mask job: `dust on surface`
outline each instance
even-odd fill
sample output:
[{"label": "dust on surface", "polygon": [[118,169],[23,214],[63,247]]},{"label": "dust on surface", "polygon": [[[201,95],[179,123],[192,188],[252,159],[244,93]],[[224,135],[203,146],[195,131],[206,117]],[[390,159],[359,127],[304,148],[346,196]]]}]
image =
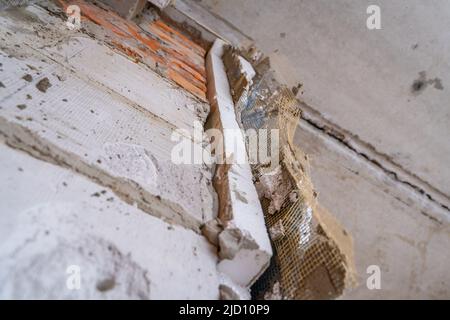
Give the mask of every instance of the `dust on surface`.
[{"label": "dust on surface", "polygon": [[40,91],[44,93],[46,93],[46,92],[52,85],[47,77],[45,77],[36,84],[36,88]]},{"label": "dust on surface", "polygon": [[419,72],[419,78],[414,81],[411,87],[411,92],[415,95],[421,94],[429,85],[433,86],[435,89],[439,90],[443,90],[444,88],[442,84],[442,80],[440,78],[428,79],[427,78],[426,71],[421,71],[423,72]]}]

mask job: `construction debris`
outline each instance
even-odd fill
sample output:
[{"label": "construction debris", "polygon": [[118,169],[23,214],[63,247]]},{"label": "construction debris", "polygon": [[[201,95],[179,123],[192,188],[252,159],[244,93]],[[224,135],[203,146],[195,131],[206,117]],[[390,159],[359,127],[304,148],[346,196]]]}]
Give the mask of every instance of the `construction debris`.
[{"label": "construction debris", "polygon": [[[18,298],[39,299],[219,299],[218,260],[217,250],[199,231],[203,224],[216,218],[215,195],[212,185],[212,169],[202,164],[175,165],[172,161],[172,151],[178,143],[171,136],[177,132],[193,145],[202,145],[203,141],[194,140],[194,131],[199,129],[201,137],[209,108],[209,104],[183,88],[167,76],[162,76],[144,62],[138,63],[111,44],[113,40],[127,44],[133,36],[106,37],[120,31],[106,21],[111,17],[117,25],[135,27],[141,37],[152,37],[160,29],[148,34],[135,24],[92,3],[80,2],[86,15],[105,23],[105,27],[83,18],[83,30],[66,29],[64,11],[49,1],[41,1],[42,4],[0,12],[0,36],[5,42],[0,49],[0,79],[4,86],[0,91],[0,161],[1,165],[0,238],[0,297],[4,299]],[[71,290],[66,285],[69,273],[81,269],[81,290]],[[198,54],[199,63],[204,69],[205,57]],[[174,32],[173,43],[180,38]]]},{"label": "construction debris", "polygon": [[[134,61],[143,63],[162,75],[173,81],[203,101],[206,101],[206,74],[204,62],[207,50],[189,39],[174,27],[169,25],[160,19],[142,20],[139,25],[132,21],[124,19],[107,6],[102,6],[82,0],[58,0],[64,10],[70,5],[78,5],[83,18],[83,29],[122,53]],[[52,8],[56,14],[62,14],[58,8]]]},{"label": "construction debris", "polygon": [[278,150],[280,154],[280,161],[269,166],[260,164],[252,165],[252,170],[265,215],[265,220],[268,227],[274,249],[274,257],[269,268],[252,288],[252,297],[259,299],[327,299],[339,297],[346,287],[352,286],[354,279],[354,270],[352,252],[352,240],[342,227],[318,206],[316,196],[309,178],[307,158],[292,142],[301,110],[298,102],[290,89],[277,82],[270,69],[269,59],[262,59],[256,66],[257,73],[250,86],[236,49],[229,47],[225,50],[224,57],[228,78],[234,93],[233,97],[236,108],[237,117],[243,130],[254,129],[278,130],[280,135]]}]

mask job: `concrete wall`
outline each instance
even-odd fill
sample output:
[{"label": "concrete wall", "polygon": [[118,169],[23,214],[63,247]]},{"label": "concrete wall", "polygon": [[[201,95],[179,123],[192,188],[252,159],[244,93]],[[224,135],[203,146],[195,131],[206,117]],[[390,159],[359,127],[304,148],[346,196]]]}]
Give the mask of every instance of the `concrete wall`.
[{"label": "concrete wall", "polygon": [[[225,71],[220,55],[208,54],[208,70],[210,105],[206,100],[206,50],[154,15],[144,14],[138,25],[92,3],[77,0],[84,17],[81,30],[72,30],[60,17],[65,13],[51,2],[0,12],[0,37],[5,45],[0,48],[0,177],[4,182],[0,188],[0,268],[0,298],[57,299],[61,298],[110,299],[248,299],[250,286],[269,264],[272,253],[262,211],[249,166],[232,166],[227,175],[230,187],[219,190],[217,181],[224,177],[214,174],[216,164],[192,154],[207,144],[204,127],[208,114],[215,107],[213,128],[219,129],[238,128]],[[220,213],[216,189],[228,202],[221,202],[232,214]],[[239,149],[231,152],[240,160],[246,155],[243,137]],[[224,93],[230,97],[231,104],[222,105]],[[227,135],[222,144],[231,145]],[[190,81],[194,77],[199,88]]]},{"label": "concrete wall", "polygon": [[[284,81],[291,86],[303,84],[299,96],[306,104],[309,115],[302,121],[297,138],[298,145],[306,152],[312,154],[312,177],[319,194],[319,200],[334,213],[353,235],[356,246],[356,257],[361,283],[357,290],[349,294],[347,298],[450,298],[450,282],[446,270],[450,266],[449,243],[450,171],[448,167],[450,160],[450,115],[448,106],[450,75],[449,54],[450,4],[444,0],[430,2],[405,0],[386,1],[326,0],[255,0],[241,1],[201,0],[200,4],[233,25],[242,33],[253,39],[258,47],[268,54]],[[382,291],[370,291],[365,287],[366,267],[373,264],[380,265],[382,273]],[[381,7],[382,29],[371,31],[366,28],[366,10],[369,4],[377,4]]]},{"label": "concrete wall", "polygon": [[[445,299],[450,297],[450,277],[447,271],[450,264],[448,249],[450,245],[450,225],[448,221],[437,220],[432,216],[438,212],[414,193],[403,187],[380,171],[376,166],[368,165],[364,159],[306,123],[302,122],[295,137],[297,142],[310,157],[312,179],[322,205],[329,208],[354,238],[355,258],[359,284],[355,290],[349,290],[343,298],[354,299]],[[370,274],[365,273],[370,265],[379,265],[381,272],[381,290],[367,290],[366,281]]]},{"label": "concrete wall", "polygon": [[[0,144],[0,177],[3,182],[0,188],[0,280],[1,284],[0,298],[7,299],[217,299],[219,295],[219,281],[216,269],[217,258],[216,249],[204,237],[182,227],[172,225],[143,212],[132,205],[124,203],[113,191],[71,171],[33,158],[24,153]],[[80,275],[79,291],[76,287],[75,275]],[[80,269],[70,269],[75,266]]]},{"label": "concrete wall", "polygon": [[[40,7],[34,6],[0,13],[0,36],[2,40],[0,51],[0,192],[0,298],[39,299],[45,298],[152,299],[219,299],[218,249],[200,234],[200,225],[216,217],[215,193],[212,187],[212,168],[202,165],[174,165],[171,161],[171,150],[176,143],[171,134],[177,129],[184,129],[189,140],[194,121],[205,122],[209,105],[163,78],[144,65],[138,64],[108,47],[102,42],[65,27],[64,21]],[[79,268],[80,290],[71,290],[76,272],[71,266]]]}]

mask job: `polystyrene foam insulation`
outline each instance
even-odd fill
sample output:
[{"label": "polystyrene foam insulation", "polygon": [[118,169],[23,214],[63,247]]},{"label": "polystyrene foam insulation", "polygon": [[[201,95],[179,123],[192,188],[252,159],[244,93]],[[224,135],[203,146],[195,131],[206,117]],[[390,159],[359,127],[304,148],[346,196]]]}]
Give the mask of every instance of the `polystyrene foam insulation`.
[{"label": "polystyrene foam insulation", "polygon": [[[256,190],[251,179],[252,174],[248,163],[240,164],[233,163],[217,165],[221,168],[216,171],[216,180],[219,171],[221,175],[221,183],[215,185],[219,196],[219,216],[225,226],[224,230],[219,236],[220,254],[222,259],[217,268],[236,283],[242,286],[250,286],[268,266],[272,253],[269,238],[264,222],[263,214]],[[216,124],[217,128],[224,130],[230,129],[240,130],[235,117],[234,106],[222,58],[225,43],[218,39],[214,44],[207,57],[208,89],[208,96],[211,106],[211,122]],[[242,134],[238,135],[238,148],[230,150],[230,146],[235,144],[229,140],[237,138],[227,134],[223,136],[226,156],[235,159],[241,156],[245,159],[246,155],[245,145]],[[220,212],[226,209],[228,212]]]}]

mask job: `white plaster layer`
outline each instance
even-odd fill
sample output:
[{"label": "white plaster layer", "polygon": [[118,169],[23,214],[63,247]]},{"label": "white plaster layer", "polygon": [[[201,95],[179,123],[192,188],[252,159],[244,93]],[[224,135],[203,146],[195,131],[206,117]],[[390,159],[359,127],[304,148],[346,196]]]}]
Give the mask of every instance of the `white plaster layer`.
[{"label": "white plaster layer", "polygon": [[[0,178],[3,182],[0,186],[0,284],[0,297],[4,299],[14,298],[87,299],[217,299],[219,295],[219,280],[216,270],[217,257],[215,248],[208,243],[205,238],[189,230],[163,222],[120,200],[112,191],[70,171],[39,160],[0,144]],[[67,273],[67,268],[73,265],[80,266],[81,285],[80,290],[69,290],[66,284],[72,273]]]},{"label": "white plaster layer", "polygon": [[234,159],[227,173],[228,182],[225,186],[228,190],[231,212],[230,220],[225,222],[226,228],[219,237],[220,248],[223,259],[219,264],[218,269],[229,277],[236,283],[244,287],[253,284],[266,268],[269,263],[272,252],[262,210],[255,187],[252,181],[252,174],[249,164],[236,164],[236,160],[247,156],[243,136],[235,117],[234,106],[230,93],[230,89],[222,59],[224,42],[217,39],[207,57],[208,85],[208,95],[211,105],[213,126],[223,130],[234,130],[234,134],[224,134],[224,150],[227,159]]},{"label": "white plaster layer", "polygon": [[[0,15],[1,34],[10,46],[2,48],[0,55],[3,70],[0,80],[2,84],[0,117],[2,135],[11,143],[37,156],[72,168],[107,186],[111,187],[119,194],[126,195],[127,201],[136,202],[143,209],[156,215],[198,231],[200,224],[215,218],[210,171],[202,165],[174,165],[171,161],[171,150],[177,143],[171,140],[171,135],[178,126],[189,131],[194,120],[204,121],[206,109],[204,104],[169,85],[166,81],[150,70],[134,63],[93,40],[77,38],[67,42],[65,38],[55,37],[62,42],[47,50],[41,39],[33,32],[18,32],[12,36],[19,24],[13,17]],[[29,6],[27,19],[35,19],[33,24],[24,24],[24,28],[37,27],[42,19],[51,19],[39,9]],[[38,83],[47,79],[49,84],[44,93],[37,88]],[[30,82],[22,79],[25,75],[31,77]]]}]

